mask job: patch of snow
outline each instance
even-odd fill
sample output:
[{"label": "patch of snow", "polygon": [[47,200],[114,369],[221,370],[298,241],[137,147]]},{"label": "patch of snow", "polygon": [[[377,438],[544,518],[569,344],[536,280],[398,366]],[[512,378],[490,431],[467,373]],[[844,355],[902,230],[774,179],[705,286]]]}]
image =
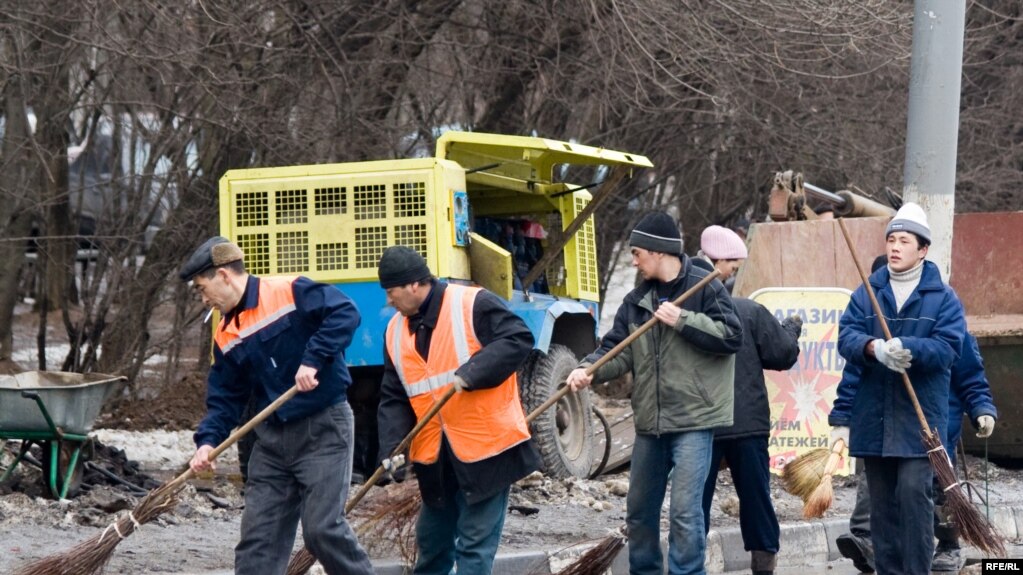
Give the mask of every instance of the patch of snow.
[{"label": "patch of snow", "polygon": [[[109,429],[97,429],[90,434],[107,446],[124,450],[129,460],[137,461],[143,470],[152,470],[173,469],[188,463],[195,451],[192,431],[168,431],[162,430],[141,432]],[[236,446],[232,446],[217,458],[217,463],[223,465],[237,465],[238,461]]]}]

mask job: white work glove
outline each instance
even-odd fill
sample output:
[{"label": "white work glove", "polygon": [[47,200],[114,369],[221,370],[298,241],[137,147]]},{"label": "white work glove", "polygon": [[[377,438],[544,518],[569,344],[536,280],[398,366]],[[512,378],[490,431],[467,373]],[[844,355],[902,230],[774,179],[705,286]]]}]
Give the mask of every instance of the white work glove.
[{"label": "white work glove", "polygon": [[465,380],[459,376],[455,375],[454,377],[453,384],[457,392],[471,391],[471,389]]},{"label": "white work glove", "polygon": [[911,366],[912,355],[910,350],[904,349],[899,338],[894,338],[888,341],[881,339],[874,339],[873,351],[877,360],[891,370],[902,373]]},{"label": "white work glove", "polygon": [[848,426],[832,426],[830,434],[830,447],[833,448],[838,440],[842,440],[845,446],[848,447],[849,443],[849,435],[850,431]]},{"label": "white work glove", "polygon": [[978,431],[975,435],[979,438],[987,438],[991,436],[993,432],[995,424],[995,417],[988,415],[980,415],[977,421],[978,425]]}]

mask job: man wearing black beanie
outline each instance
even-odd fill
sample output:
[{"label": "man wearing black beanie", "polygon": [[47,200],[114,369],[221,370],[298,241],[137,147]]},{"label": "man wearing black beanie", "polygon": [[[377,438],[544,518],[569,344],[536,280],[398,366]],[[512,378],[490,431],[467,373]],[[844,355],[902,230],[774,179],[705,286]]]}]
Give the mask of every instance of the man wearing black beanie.
[{"label": "man wearing black beanie", "polygon": [[[381,454],[386,458],[417,422],[452,386],[457,390],[436,416],[429,420],[411,444],[409,451],[423,500],[416,530],[418,553],[414,575],[448,575],[456,566],[458,573],[490,574],[501,536],[511,484],[541,467],[539,455],[532,443],[519,397],[516,372],[533,348],[534,338],[522,319],[511,312],[497,296],[481,288],[442,282],[433,277],[422,255],[404,245],[386,249],[379,263],[379,282],[386,291],[388,304],[398,310],[388,325],[385,343],[384,371],[378,415]],[[396,469],[404,463],[404,454],[382,461],[385,468]]]},{"label": "man wearing black beanie", "polygon": [[[568,376],[568,384],[576,390],[632,372],[634,385],[631,400],[635,418],[636,437],[631,460],[632,472],[627,500],[627,520],[630,573],[634,575],[659,575],[664,572],[659,533],[660,513],[670,477],[671,485],[668,574],[704,574],[706,540],[702,498],[712,453],[713,428],[733,425],[734,355],[742,345],[742,326],[724,286],[716,280],[678,307],[671,302],[710,273],[694,264],[682,251],[683,244],[678,225],[668,213],[654,212],[644,217],[629,236],[633,262],[645,281],[627,295],[617,312],[612,330],[602,338],[601,346]],[[584,370],[653,316],[659,323],[589,377]]]}]

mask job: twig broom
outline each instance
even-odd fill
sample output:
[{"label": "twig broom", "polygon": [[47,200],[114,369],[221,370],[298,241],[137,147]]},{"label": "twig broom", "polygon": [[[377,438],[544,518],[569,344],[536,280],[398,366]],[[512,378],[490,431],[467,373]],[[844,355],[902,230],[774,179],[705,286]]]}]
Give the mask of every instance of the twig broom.
[{"label": "twig broom", "polygon": [[[939,485],[946,495],[946,505],[964,540],[989,555],[1005,556],[1004,542],[984,516],[970,503],[957,479],[949,457],[936,429],[930,429],[918,400],[908,374],[902,373],[903,385],[913,405],[921,427],[922,439],[927,450],[929,461],[933,469]],[[859,260],[857,253],[843,219],[839,217],[838,222],[874,311],[880,323],[886,340],[891,340],[892,336],[877,299]]]},{"label": "twig broom", "polygon": [[[558,575],[599,575],[607,570],[625,543],[625,538],[616,534],[607,537],[573,563],[560,571]],[[586,368],[587,375],[592,375],[600,367],[610,360],[658,322],[656,318],[652,317],[593,364]],[[304,575],[316,560],[304,547],[291,558],[286,575]],[[526,417],[527,425],[571,392],[571,388],[565,384],[560,389],[534,410]],[[673,305],[680,305],[690,297],[700,291],[720,275],[720,271],[714,270],[673,301]]]},{"label": "twig broom", "polygon": [[803,453],[789,462],[782,468],[781,477],[783,489],[790,494],[798,496],[805,504],[822,480],[831,455],[833,451],[841,452],[844,448],[844,441],[839,441],[830,449],[822,447],[813,449]]},{"label": "twig broom", "polygon": [[[133,510],[110,525],[99,535],[83,542],[65,552],[38,560],[17,570],[14,575],[91,575],[100,573],[109,561],[118,543],[171,508],[175,503],[179,492],[186,482],[196,474],[189,469],[171,481],[151,491]],[[213,461],[225,450],[269,416],[298,392],[297,386],[293,386],[226,439],[210,453],[209,460]]]},{"label": "twig broom", "polygon": [[838,439],[828,454],[827,460],[820,479],[808,497],[804,499],[803,517],[807,519],[820,518],[830,507],[833,501],[833,482],[832,477],[839,464],[844,446],[844,440]]}]

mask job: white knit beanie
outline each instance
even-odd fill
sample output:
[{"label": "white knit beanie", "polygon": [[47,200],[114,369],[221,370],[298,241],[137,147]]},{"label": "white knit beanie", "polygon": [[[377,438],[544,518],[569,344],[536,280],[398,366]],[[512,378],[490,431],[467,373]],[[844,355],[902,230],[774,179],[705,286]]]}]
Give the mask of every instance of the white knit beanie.
[{"label": "white knit beanie", "polygon": [[704,229],[701,235],[701,249],[711,260],[728,260],[745,259],[749,256],[745,243],[733,230],[717,225],[713,225]]},{"label": "white knit beanie", "polygon": [[931,242],[931,232],[928,223],[926,214],[920,205],[913,203],[905,203],[897,212],[886,228],[885,236],[886,238],[893,233],[902,231],[913,233],[917,235],[929,245]]}]

